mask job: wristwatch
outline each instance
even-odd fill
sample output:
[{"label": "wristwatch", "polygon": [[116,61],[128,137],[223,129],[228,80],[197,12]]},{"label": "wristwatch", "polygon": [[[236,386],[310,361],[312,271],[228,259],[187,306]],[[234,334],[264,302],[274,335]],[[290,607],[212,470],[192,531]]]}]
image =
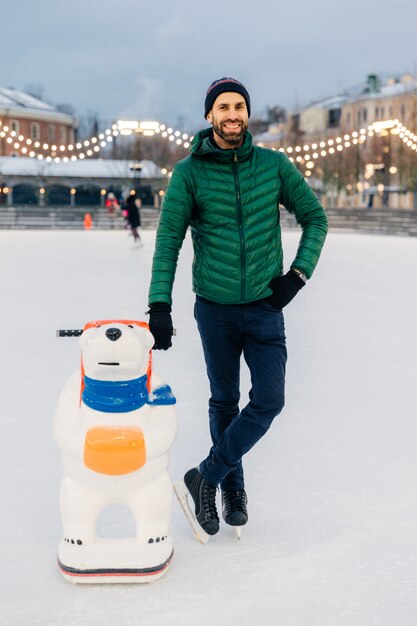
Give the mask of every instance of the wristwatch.
[{"label": "wristwatch", "polygon": [[307,282],[307,278],[305,274],[301,271],[296,268],[293,267],[292,269],[303,281],[305,283]]}]

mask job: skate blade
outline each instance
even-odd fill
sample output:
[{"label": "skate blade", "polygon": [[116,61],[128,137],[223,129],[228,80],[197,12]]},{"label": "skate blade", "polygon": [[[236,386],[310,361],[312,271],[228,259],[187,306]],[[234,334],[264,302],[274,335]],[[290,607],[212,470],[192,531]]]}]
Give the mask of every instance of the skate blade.
[{"label": "skate blade", "polygon": [[237,541],[240,541],[242,532],[242,526],[238,526],[234,527],[235,539],[236,537]]},{"label": "skate blade", "polygon": [[197,521],[193,513],[189,503],[189,493],[185,485],[184,481],[179,481],[174,484],[174,490],[181,507],[189,522],[192,528],[195,537],[197,541],[203,544],[207,544],[209,540],[210,536],[204,531]]}]

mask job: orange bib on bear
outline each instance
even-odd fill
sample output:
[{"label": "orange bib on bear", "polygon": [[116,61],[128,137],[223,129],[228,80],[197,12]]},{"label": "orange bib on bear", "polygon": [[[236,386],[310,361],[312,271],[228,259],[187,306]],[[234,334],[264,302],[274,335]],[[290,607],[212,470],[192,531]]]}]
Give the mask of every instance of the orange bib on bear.
[{"label": "orange bib on bear", "polygon": [[146,463],[146,453],[145,442],[143,432],[140,428],[132,426],[123,427],[101,426],[97,426],[89,429],[86,435],[84,445],[84,463],[86,467],[96,472],[107,475],[121,475],[130,473],[138,470]]}]

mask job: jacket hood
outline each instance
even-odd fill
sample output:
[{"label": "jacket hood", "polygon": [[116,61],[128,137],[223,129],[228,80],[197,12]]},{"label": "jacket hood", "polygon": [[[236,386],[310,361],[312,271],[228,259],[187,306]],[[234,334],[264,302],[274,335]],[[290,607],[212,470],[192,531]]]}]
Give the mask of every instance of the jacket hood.
[{"label": "jacket hood", "polygon": [[245,133],[243,144],[239,147],[235,149],[222,149],[215,145],[212,140],[213,136],[213,132],[212,128],[207,128],[197,133],[194,138],[191,144],[190,151],[193,156],[202,157],[210,156],[216,160],[226,162],[233,161],[236,155],[238,160],[241,161],[249,157],[253,148],[253,138],[251,133],[247,129]]}]

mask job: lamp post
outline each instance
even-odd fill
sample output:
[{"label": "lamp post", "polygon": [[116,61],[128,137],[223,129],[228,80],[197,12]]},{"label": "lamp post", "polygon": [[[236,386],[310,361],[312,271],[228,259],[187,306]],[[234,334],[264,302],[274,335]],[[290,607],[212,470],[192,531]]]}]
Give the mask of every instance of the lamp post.
[{"label": "lamp post", "polygon": [[397,120],[386,120],[379,122],[374,122],[372,126],[375,133],[384,138],[384,140],[382,160],[384,168],[382,204],[385,208],[389,206],[390,169],[391,167],[391,134],[393,129],[397,127]]},{"label": "lamp post", "polygon": [[383,179],[384,183],[384,187],[382,199],[382,204],[385,208],[389,206],[389,196],[390,176],[391,154],[391,135],[388,130],[384,130],[381,132],[381,136],[384,137],[383,154],[384,174]]}]

